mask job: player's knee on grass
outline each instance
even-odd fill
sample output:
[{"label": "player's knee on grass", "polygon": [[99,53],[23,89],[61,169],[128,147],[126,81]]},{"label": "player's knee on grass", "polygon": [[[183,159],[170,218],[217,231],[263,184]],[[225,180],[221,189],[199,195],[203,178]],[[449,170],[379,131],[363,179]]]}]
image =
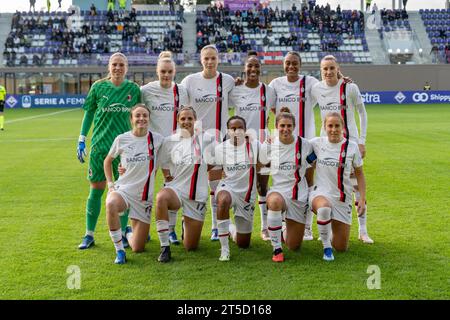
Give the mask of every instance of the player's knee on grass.
[{"label": "player's knee on grass", "polygon": [[278,211],[282,211],[284,206],[284,200],[281,195],[279,195],[275,193],[271,193],[268,198],[267,201],[267,206],[269,210]]},{"label": "player's knee on grass", "polygon": [[217,212],[217,218],[220,220],[227,219],[229,216],[229,214],[227,215],[228,212],[232,202],[231,197],[229,193],[224,191],[220,191],[216,196],[217,206],[218,211]]},{"label": "player's knee on grass", "polygon": [[249,248],[251,239],[251,234],[241,234],[237,233],[236,236],[236,243],[238,247],[242,249],[246,249]]}]

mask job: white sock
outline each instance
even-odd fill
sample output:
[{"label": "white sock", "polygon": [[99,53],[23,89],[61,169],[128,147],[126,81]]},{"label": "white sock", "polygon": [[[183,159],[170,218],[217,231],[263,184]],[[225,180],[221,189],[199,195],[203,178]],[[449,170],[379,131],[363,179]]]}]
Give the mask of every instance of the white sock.
[{"label": "white sock", "polygon": [[119,230],[109,230],[110,236],[114,244],[114,246],[116,250],[116,252],[120,250],[124,250],[122,239],[122,234],[121,229],[117,229]]},{"label": "white sock", "polygon": [[266,230],[267,230],[268,226],[267,225],[267,214],[266,197],[264,196],[259,196],[259,204],[261,219],[261,231]]},{"label": "white sock", "polygon": [[269,209],[268,212],[267,218],[268,222],[268,228],[271,239],[271,243],[273,247],[274,250],[281,248],[282,248],[281,238],[282,226],[282,216],[281,211],[274,211]]},{"label": "white sock", "polygon": [[174,232],[176,226],[177,218],[177,211],[175,210],[170,210],[168,211],[169,219],[169,232]]},{"label": "white sock", "polygon": [[216,229],[218,228],[217,221],[217,203],[215,195],[215,192],[219,183],[220,180],[216,180],[212,181],[209,181],[209,186],[211,190],[210,197],[210,201],[212,217],[212,229]]},{"label": "white sock", "polygon": [[313,215],[312,211],[309,208],[306,214],[305,229],[305,230],[309,230],[312,231],[312,227]]},{"label": "white sock", "polygon": [[165,246],[169,246],[169,222],[165,220],[156,220],[158,236],[160,241],[161,247]]},{"label": "white sock", "polygon": [[226,219],[224,220],[217,220],[219,238],[221,246],[221,253],[224,254],[229,254],[229,231],[230,219]]},{"label": "white sock", "polygon": [[367,222],[367,209],[365,214],[358,216],[359,228],[359,234],[366,234],[368,233],[366,224]]},{"label": "white sock", "polygon": [[331,208],[329,207],[322,207],[317,210],[317,224],[321,240],[324,248],[331,248]]},{"label": "white sock", "polygon": [[126,235],[126,240],[127,238],[128,242],[131,242],[131,240],[133,236],[133,232],[128,232]]},{"label": "white sock", "polygon": [[84,235],[88,235],[92,237],[94,236],[94,231],[86,230],[86,234]]}]

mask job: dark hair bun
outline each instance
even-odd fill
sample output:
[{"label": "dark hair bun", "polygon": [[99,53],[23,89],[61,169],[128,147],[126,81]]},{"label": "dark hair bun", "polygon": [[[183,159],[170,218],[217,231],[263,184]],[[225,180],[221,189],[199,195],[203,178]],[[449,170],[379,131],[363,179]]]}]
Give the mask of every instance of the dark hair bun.
[{"label": "dark hair bun", "polygon": [[280,113],[283,113],[281,112],[286,113],[291,113],[290,109],[287,107],[283,107],[280,109]]}]

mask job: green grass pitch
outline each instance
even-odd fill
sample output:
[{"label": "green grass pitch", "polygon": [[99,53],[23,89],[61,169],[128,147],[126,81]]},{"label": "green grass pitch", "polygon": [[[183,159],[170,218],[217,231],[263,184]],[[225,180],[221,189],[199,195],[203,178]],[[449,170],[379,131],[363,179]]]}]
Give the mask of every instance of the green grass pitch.
[{"label": "green grass pitch", "polygon": [[[276,264],[271,261],[271,246],[259,238],[259,209],[256,213],[251,248],[242,250],[231,244],[232,260],[228,263],[218,262],[220,244],[209,241],[210,215],[208,211],[199,249],[195,252],[185,252],[182,246],[172,246],[173,263],[158,264],[159,245],[153,217],[151,228],[152,239],[142,254],[128,253],[128,264],[121,266],[113,265],[114,249],[107,231],[103,207],[96,233],[96,247],[82,252],[77,247],[85,230],[85,201],[88,195],[87,164],[81,165],[76,158],[76,144],[82,117],[82,110],[57,110],[53,109],[5,110],[5,131],[0,133],[0,244],[0,299],[450,299],[450,235],[449,231],[450,151],[450,105],[419,106],[405,105],[368,106],[369,124],[365,170],[368,187],[368,229],[376,244],[366,245],[357,240],[357,221],[354,215],[349,252],[336,254],[333,264],[322,261],[322,244],[316,240],[303,243],[301,250],[296,252],[286,251],[286,263]],[[68,289],[68,266],[78,266],[81,273],[81,289]],[[371,275],[367,271],[372,264],[380,268],[381,289],[369,289],[366,282]],[[160,176],[157,189],[162,185]],[[180,222],[176,228],[180,235]]]}]

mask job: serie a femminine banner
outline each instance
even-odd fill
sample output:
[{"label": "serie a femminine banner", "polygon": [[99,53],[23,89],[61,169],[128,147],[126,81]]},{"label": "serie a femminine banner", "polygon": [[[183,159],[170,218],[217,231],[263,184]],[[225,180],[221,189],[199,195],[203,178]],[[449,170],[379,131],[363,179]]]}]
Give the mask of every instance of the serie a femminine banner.
[{"label": "serie a femminine banner", "polygon": [[[446,103],[450,104],[450,91],[385,91],[383,92],[361,92],[363,99],[367,105],[376,104],[441,104]],[[11,108],[52,108],[67,107],[72,108],[77,107],[81,107],[84,103],[86,95],[7,95],[5,103],[6,107]]]}]

